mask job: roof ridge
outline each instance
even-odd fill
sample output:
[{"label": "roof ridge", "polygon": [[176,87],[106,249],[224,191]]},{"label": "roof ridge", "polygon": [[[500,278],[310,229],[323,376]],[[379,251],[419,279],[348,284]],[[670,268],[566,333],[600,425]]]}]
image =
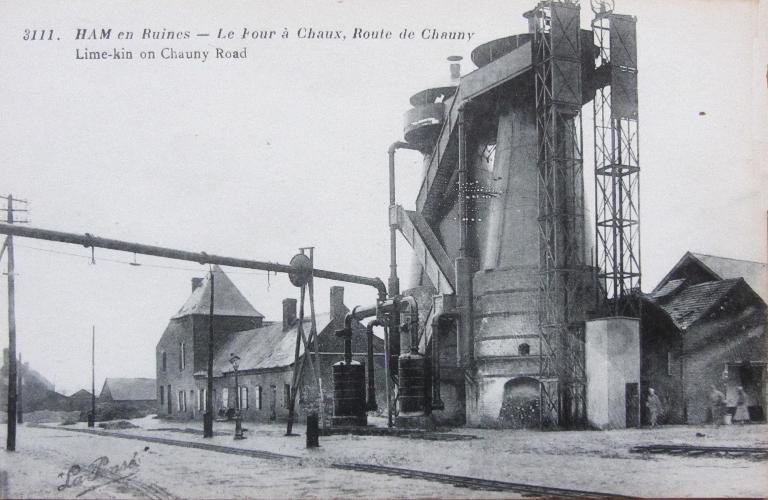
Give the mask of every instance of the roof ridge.
[{"label": "roof ridge", "polygon": [[731,257],[726,257],[717,255],[709,254],[698,252],[694,252],[690,252],[694,256],[700,256],[709,257],[726,260],[731,260],[735,261],[752,263],[761,265],[768,266],[768,263],[764,262],[746,259],[742,259]]}]

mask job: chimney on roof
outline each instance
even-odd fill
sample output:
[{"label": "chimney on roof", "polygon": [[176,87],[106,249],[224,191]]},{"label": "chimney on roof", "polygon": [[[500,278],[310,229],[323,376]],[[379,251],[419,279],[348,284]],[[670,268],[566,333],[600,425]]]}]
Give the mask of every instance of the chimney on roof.
[{"label": "chimney on roof", "polygon": [[286,331],[291,328],[293,324],[297,318],[297,300],[293,298],[287,298],[283,300],[283,330]]},{"label": "chimney on roof", "polygon": [[347,310],[344,304],[344,287],[340,286],[332,286],[330,289],[330,317],[332,321],[338,324],[343,324],[345,313],[346,315]]},{"label": "chimney on roof", "polygon": [[191,279],[192,290],[193,292],[198,288],[202,286],[204,278],[196,277],[195,277]]}]

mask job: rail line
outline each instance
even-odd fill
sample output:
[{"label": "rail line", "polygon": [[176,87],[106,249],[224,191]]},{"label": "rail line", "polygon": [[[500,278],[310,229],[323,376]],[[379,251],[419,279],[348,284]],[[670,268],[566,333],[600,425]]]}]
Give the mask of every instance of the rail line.
[{"label": "rail line", "polygon": [[[441,483],[475,490],[494,491],[505,491],[519,493],[526,496],[584,498],[634,498],[617,494],[574,489],[569,489],[500,481],[471,477],[428,472],[411,469],[389,467],[371,464],[343,463],[331,463],[330,468],[360,472],[382,474],[402,477],[408,479],[417,479]],[[57,431],[61,430],[99,436],[120,438],[188,448],[192,448],[221,453],[273,460],[279,460],[290,459],[299,460],[303,457],[250,449],[243,449],[205,443],[190,442],[165,438],[97,430],[79,429],[38,425],[40,427]]]},{"label": "rail line", "polygon": [[654,444],[650,445],[643,445],[632,447],[630,453],[646,453],[697,456],[708,455],[738,457],[749,457],[763,459],[768,459],[768,448],[758,447],[709,446],[687,445],[675,445]]},{"label": "rail line", "polygon": [[332,464],[332,468],[362,472],[383,474],[397,476],[410,479],[418,479],[449,484],[470,489],[490,491],[506,491],[520,493],[526,496],[538,496],[550,498],[570,497],[577,498],[635,498],[632,497],[602,492],[594,492],[585,490],[569,489],[500,481],[430,472],[408,469],[365,464]]},{"label": "rail line", "polygon": [[191,442],[143,435],[125,434],[107,431],[80,429],[59,427],[41,426],[37,426],[52,430],[65,430],[71,432],[76,432],[107,437],[113,437],[167,445],[206,450],[221,453],[273,460],[294,459],[301,459],[301,457],[258,450],[236,448],[206,443]]}]

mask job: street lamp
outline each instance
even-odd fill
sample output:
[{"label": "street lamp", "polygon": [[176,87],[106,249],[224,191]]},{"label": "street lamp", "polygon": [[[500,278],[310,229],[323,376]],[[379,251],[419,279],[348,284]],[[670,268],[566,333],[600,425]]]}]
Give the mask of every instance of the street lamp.
[{"label": "street lamp", "polygon": [[235,423],[235,432],[234,439],[237,440],[245,439],[243,434],[241,422],[240,401],[240,394],[238,382],[238,372],[240,357],[232,353],[229,360],[234,369],[235,381],[235,398],[236,402]]}]

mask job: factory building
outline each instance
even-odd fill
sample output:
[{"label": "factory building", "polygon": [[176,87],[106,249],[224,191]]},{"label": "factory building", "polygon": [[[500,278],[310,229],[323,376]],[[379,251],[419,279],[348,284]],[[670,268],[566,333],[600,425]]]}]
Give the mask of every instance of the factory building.
[{"label": "factory building", "polygon": [[[639,261],[632,252],[639,221],[631,200],[621,216],[623,223],[598,221],[600,228],[622,234],[622,259],[607,262],[605,244],[593,251],[593,222],[585,219],[581,129],[581,108],[593,101],[612,121],[605,122],[601,140],[616,126],[637,127],[636,62],[634,17],[600,11],[590,30],[580,28],[580,7],[575,2],[543,2],[526,14],[530,32],[489,41],[471,52],[475,70],[462,75],[458,58],[451,58],[451,84],[419,91],[410,98],[411,109],[405,113],[404,139],[390,147],[390,233],[400,232],[413,248],[417,265],[409,272],[402,294],[415,296],[425,317],[421,324],[420,349],[438,360],[440,404],[431,409],[433,419],[477,425],[523,427],[540,425],[581,428],[587,425],[587,400],[625,408],[624,399],[636,397],[639,385],[638,314],[617,311],[631,289],[639,287]],[[395,151],[402,149],[418,150],[423,156],[422,182],[413,210],[406,210],[394,199]],[[631,186],[621,204],[632,199],[638,167],[634,135],[615,156],[608,145],[598,171]],[[600,360],[619,336],[634,348],[609,354],[628,359],[630,370],[618,377],[607,363],[592,363],[592,373],[587,373],[587,359]],[[394,252],[389,292],[401,293]],[[587,337],[594,337],[597,351],[587,352]],[[597,425],[615,425],[605,414]],[[605,316],[612,322],[589,323]],[[589,379],[603,383],[587,388]],[[430,355],[437,339],[438,350]]]},{"label": "factory building", "polygon": [[[237,394],[243,418],[256,421],[285,421],[288,417],[298,329],[297,300],[291,298],[283,299],[283,320],[278,322],[265,321],[220,268],[214,267],[214,381],[213,404],[216,417],[225,418],[228,410],[235,409]],[[184,419],[201,419],[204,412],[207,386],[208,322],[210,306],[210,277],[193,280],[193,291],[186,303],[171,320],[157,346],[157,399],[159,414]],[[343,359],[345,342],[334,334],[341,327],[349,310],[344,304],[344,288],[336,286],[330,289],[330,312],[316,315],[318,357],[325,412],[329,417],[333,407],[333,364]],[[300,419],[318,406],[314,391],[308,363],[298,387],[296,416]],[[366,363],[367,346],[366,329],[354,321],[352,340],[353,360]],[[383,340],[373,336],[376,387],[384,387],[384,369]],[[233,367],[229,360],[234,353],[239,357],[238,386],[236,391]],[[383,388],[377,393],[380,408],[385,408]],[[303,325],[305,333],[310,331],[310,318],[305,316]],[[305,352],[302,344],[298,356],[303,357]]]},{"label": "factory building", "polygon": [[736,389],[740,386],[745,390],[751,421],[765,421],[765,411],[768,394],[766,390],[768,352],[768,308],[765,301],[768,296],[768,268],[766,264],[699,254],[688,252],[645,298],[643,305],[641,340],[642,363],[641,370],[643,388],[653,387],[660,396],[666,409],[666,424],[699,424],[712,421],[707,399],[711,386],[715,386],[726,395],[727,405],[733,410],[736,403]]}]

